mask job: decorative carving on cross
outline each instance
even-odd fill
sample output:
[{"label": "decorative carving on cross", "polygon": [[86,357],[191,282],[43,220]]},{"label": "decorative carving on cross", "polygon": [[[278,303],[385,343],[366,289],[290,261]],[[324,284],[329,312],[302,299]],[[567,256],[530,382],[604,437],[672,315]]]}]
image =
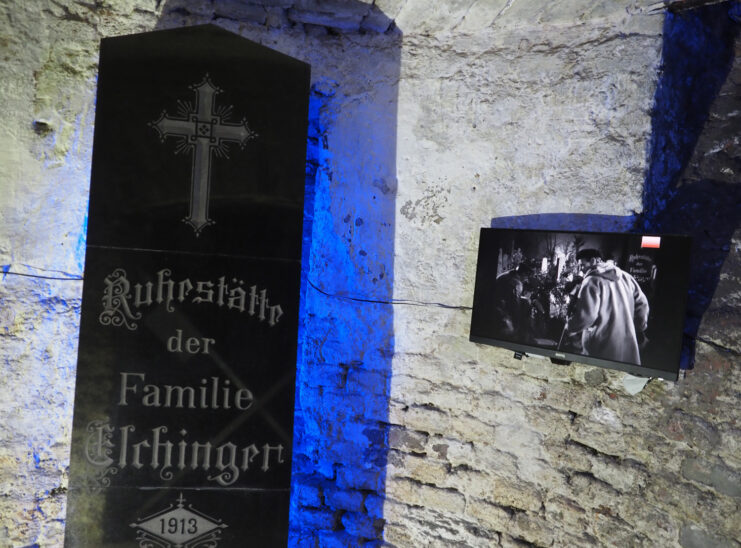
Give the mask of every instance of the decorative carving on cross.
[{"label": "decorative carving on cross", "polygon": [[226,121],[232,115],[233,105],[217,107],[215,103],[215,96],[222,91],[212,83],[207,73],[201,82],[190,86],[195,93],[195,104],[178,100],[178,116],[171,118],[164,109],[158,119],[148,124],[157,131],[162,142],[171,136],[180,139],[174,153],[192,153],[191,189],[189,214],[182,220],[193,228],[197,237],[205,227],[215,223],[209,216],[209,204],[211,169],[211,162],[214,155],[223,158],[228,158],[227,142],[238,143],[243,150],[246,143],[258,136],[248,125],[244,117],[239,123],[230,123]]}]

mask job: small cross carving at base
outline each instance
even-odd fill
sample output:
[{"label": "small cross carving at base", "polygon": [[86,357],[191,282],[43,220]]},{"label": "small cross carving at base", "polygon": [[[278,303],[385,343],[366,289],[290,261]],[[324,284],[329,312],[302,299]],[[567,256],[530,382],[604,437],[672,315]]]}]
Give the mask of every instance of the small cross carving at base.
[{"label": "small cross carving at base", "polygon": [[257,137],[244,118],[237,124],[225,122],[231,113],[232,106],[216,108],[214,96],[223,91],[211,83],[208,73],[201,82],[190,87],[196,95],[195,105],[180,103],[185,108],[184,117],[169,117],[164,109],[158,119],[148,124],[158,132],[162,143],[168,137],[176,137],[182,141],[174,152],[192,152],[191,192],[189,214],[182,220],[192,226],[197,237],[203,228],[215,222],[208,216],[210,189],[211,163],[214,154],[228,158],[227,142],[238,143],[243,149],[247,142]]}]

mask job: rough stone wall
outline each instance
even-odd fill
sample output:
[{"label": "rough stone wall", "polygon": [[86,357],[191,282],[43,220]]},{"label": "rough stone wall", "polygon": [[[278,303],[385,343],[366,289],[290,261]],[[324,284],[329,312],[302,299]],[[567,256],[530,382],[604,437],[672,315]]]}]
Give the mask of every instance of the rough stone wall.
[{"label": "rough stone wall", "polygon": [[[96,63],[96,33],[90,26],[61,18],[60,10],[41,19],[39,3],[2,3],[0,10],[0,95],[2,99],[4,121],[0,130],[0,186],[2,190],[0,256],[5,273],[0,284],[0,353],[2,357],[3,380],[0,389],[0,546],[60,546],[63,533],[64,508],[76,356],[86,216]],[[67,33],[72,39],[59,39]]]},{"label": "rough stone wall", "polygon": [[[312,64],[302,361],[298,373],[292,546],[354,546],[387,543],[399,546],[738,546],[740,497],[738,295],[741,241],[732,239],[718,289],[700,329],[695,370],[677,384],[654,380],[637,396],[628,396],[619,373],[575,365],[560,368],[536,359],[513,361],[511,353],[467,342],[478,230],[496,218],[555,212],[598,214],[590,229],[627,229],[644,206],[643,187],[650,156],[651,118],[662,46],[663,16],[643,14],[639,2],[510,0],[431,2],[421,0],[98,0],[0,1],[0,96],[6,106],[0,134],[0,263],[7,272],[0,282],[0,348],[5,374],[0,393],[0,546],[60,546],[62,539],[74,377],[98,43],[102,37],[210,21]],[[725,108],[713,111],[718,132],[702,141],[714,164],[698,151],[692,173],[719,173],[732,182],[736,167],[733,99],[726,99]],[[736,64],[722,97],[738,97]]]},{"label": "rough stone wall", "polygon": [[[678,203],[673,215],[686,221],[671,227],[692,229],[698,246],[714,246],[727,255],[714,298],[700,326],[693,371],[677,383],[653,380],[635,397],[625,391],[623,374],[576,364],[566,367],[531,358],[513,360],[512,352],[466,343],[470,315],[452,307],[398,307],[395,311],[395,350],[391,391],[385,539],[399,546],[739,546],[741,531],[738,517],[741,487],[737,398],[739,394],[738,311],[738,237],[721,236],[737,226],[740,202],[737,190],[709,200],[699,189]],[[400,95],[399,170],[395,296],[451,305],[471,303],[477,231],[497,218],[552,212],[605,214],[594,219],[591,229],[630,228],[642,208],[641,194],[651,154],[652,117],[662,44],[662,20],[627,14],[615,4],[612,17],[582,18],[580,24],[544,25],[538,10],[512,27],[470,36],[416,38],[404,46]],[[681,188],[697,179],[737,185],[738,81],[737,57],[683,179],[673,182],[671,196],[683,196]],[[673,88],[672,97],[685,99],[674,110],[691,109],[711,97],[690,96]],[[692,140],[678,122],[686,117],[664,120],[675,139]],[[684,82],[701,89],[708,68]],[[714,64],[701,50],[689,65]],[[712,260],[704,253],[695,270],[712,269]],[[674,150],[668,160],[682,167],[689,161]],[[698,292],[716,289],[711,284],[693,289]],[[718,214],[715,224],[700,224]],[[699,112],[701,128],[708,113]]]}]

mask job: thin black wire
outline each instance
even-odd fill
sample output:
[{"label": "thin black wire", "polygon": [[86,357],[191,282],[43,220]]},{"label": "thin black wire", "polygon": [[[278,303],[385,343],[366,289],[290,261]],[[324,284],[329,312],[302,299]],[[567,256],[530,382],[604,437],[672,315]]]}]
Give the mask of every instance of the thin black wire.
[{"label": "thin black wire", "polygon": [[[322,289],[308,279],[306,279],[310,286],[320,293],[328,297],[350,301],[374,304],[396,305],[419,306],[432,306],[446,309],[459,310],[472,310],[472,307],[444,304],[446,303],[431,302],[403,299],[379,300],[348,296],[330,293]],[[83,281],[83,276],[72,276],[64,277],[40,275],[23,273],[7,270],[3,270],[2,274],[3,278],[8,275],[52,280],[69,281]]]},{"label": "thin black wire", "polygon": [[2,275],[3,279],[8,275],[12,275],[17,276],[52,280],[73,281],[82,281],[84,277],[80,276],[59,277],[51,276],[39,275],[31,274],[16,272],[8,270],[3,270]]},{"label": "thin black wire", "polygon": [[354,297],[330,293],[320,288],[307,278],[308,284],[320,293],[328,297],[351,301],[376,304],[397,305],[420,306],[433,306],[446,309],[461,310],[472,310],[472,307],[444,304],[446,303],[420,301],[403,299],[379,300]]}]

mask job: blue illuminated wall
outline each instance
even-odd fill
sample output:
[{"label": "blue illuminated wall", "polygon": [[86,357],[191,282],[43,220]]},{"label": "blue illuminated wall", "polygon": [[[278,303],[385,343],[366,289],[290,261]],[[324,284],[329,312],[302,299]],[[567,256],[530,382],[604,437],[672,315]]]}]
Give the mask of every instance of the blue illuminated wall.
[{"label": "blue illuminated wall", "polygon": [[[298,370],[291,522],[293,530],[290,546],[354,546],[381,538],[383,526],[382,513],[388,434],[388,398],[393,348],[393,311],[390,303],[393,280],[393,232],[394,198],[385,179],[393,176],[394,126],[390,124],[394,117],[379,116],[376,126],[365,128],[370,132],[354,133],[353,128],[356,122],[372,124],[363,106],[349,121],[345,116],[341,83],[324,81],[313,86],[311,95],[305,212],[301,330],[299,337],[302,347]],[[384,166],[375,166],[378,154],[387,161]]]},{"label": "blue illuminated wall", "polygon": [[741,221],[741,190],[736,173],[739,169],[738,148],[733,139],[741,130],[735,114],[741,106],[738,86],[731,75],[741,12],[739,2],[726,2],[678,13],[667,13],[665,18],[660,77],[655,94],[650,145],[650,164],[644,188],[644,212],[636,224],[639,231],[688,234],[693,237],[692,264],[683,368],[692,369],[694,361],[694,346],[700,324],[716,291],[721,269],[729,250],[731,237]]},{"label": "blue illuminated wall", "polygon": [[[359,33],[341,34],[331,27],[300,25],[274,32],[258,25],[241,25],[233,29],[245,37],[311,64],[312,80],[309,117],[302,264],[302,283],[291,496],[290,546],[353,546],[381,540],[383,532],[382,512],[387,454],[389,385],[394,348],[392,299],[394,263],[397,111],[401,32],[378,8],[372,8],[372,26]],[[204,23],[174,0],[166,2],[158,28]],[[343,2],[343,13],[369,11],[366,3],[355,0]],[[220,20],[227,28],[236,21]]]},{"label": "blue illuminated wall", "polygon": [[678,13],[667,12],[664,22],[661,66],[652,116],[652,134],[650,144],[650,165],[644,189],[644,227],[650,227],[667,208],[669,201],[677,194],[680,178],[688,164],[701,132],[709,116],[710,109],[728,75],[734,55],[734,40],[739,25],[734,20],[734,13],[738,11],[737,2],[726,2]]}]

